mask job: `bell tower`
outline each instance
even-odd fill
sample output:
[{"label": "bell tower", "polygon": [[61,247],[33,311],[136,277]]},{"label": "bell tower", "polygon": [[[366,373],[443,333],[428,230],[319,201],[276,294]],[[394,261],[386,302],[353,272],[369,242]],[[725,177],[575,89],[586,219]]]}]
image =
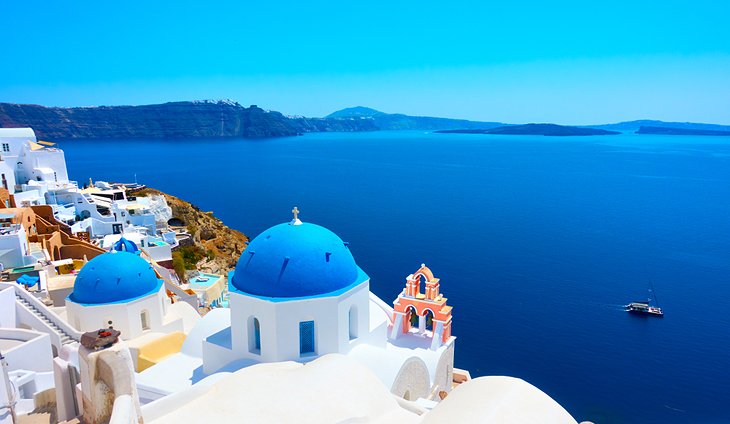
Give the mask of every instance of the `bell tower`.
[{"label": "bell tower", "polygon": [[[393,323],[390,335],[391,339],[396,339],[403,336],[412,335],[422,337],[430,337],[432,341],[430,347],[434,351],[447,342],[451,336],[452,316],[452,307],[446,304],[447,299],[440,292],[440,280],[434,276],[431,270],[422,263],[420,268],[414,273],[407,276],[405,288],[394,302]],[[425,293],[421,293],[422,282],[425,286]]]}]

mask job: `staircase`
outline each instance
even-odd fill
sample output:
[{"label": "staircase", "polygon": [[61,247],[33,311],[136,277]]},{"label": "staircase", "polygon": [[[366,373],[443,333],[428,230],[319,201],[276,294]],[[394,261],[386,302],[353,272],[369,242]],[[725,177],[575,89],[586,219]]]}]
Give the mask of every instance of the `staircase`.
[{"label": "staircase", "polygon": [[43,311],[40,310],[35,306],[22,297],[16,292],[15,295],[18,302],[22,304],[27,308],[37,317],[56,332],[60,336],[61,342],[64,346],[65,345],[80,341],[73,336],[69,334],[59,327],[48,318]]}]

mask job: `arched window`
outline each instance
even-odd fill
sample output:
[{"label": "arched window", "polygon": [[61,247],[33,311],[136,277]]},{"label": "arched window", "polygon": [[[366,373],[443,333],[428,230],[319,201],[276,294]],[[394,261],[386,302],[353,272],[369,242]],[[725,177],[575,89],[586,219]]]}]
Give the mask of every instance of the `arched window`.
[{"label": "arched window", "polygon": [[149,313],[147,310],[143,310],[140,315],[142,330],[149,330],[150,328],[149,317]]},{"label": "arched window", "polygon": [[358,320],[357,307],[354,305],[352,305],[349,310],[349,339],[352,340],[358,338]]},{"label": "arched window", "polygon": [[300,335],[300,355],[305,356],[315,354],[315,328],[314,321],[304,321],[299,323]]},{"label": "arched window", "polygon": [[248,321],[249,321],[248,329],[249,347],[249,352],[260,355],[261,351],[261,347],[260,324],[258,318],[254,317],[250,317]]},{"label": "arched window", "polygon": [[428,331],[433,331],[433,319],[434,315],[432,311],[428,309],[427,308],[424,314],[425,318],[425,329]]},{"label": "arched window", "polygon": [[414,306],[409,306],[407,309],[407,318],[409,321],[410,327],[415,327],[417,328],[419,324],[419,320],[418,315],[416,310]]}]

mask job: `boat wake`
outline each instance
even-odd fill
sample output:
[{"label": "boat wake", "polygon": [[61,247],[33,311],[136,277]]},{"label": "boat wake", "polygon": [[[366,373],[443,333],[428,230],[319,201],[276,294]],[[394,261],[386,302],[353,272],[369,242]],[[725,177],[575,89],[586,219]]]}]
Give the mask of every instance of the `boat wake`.
[{"label": "boat wake", "polygon": [[615,310],[626,311],[626,304],[609,304],[605,305],[607,309]]}]

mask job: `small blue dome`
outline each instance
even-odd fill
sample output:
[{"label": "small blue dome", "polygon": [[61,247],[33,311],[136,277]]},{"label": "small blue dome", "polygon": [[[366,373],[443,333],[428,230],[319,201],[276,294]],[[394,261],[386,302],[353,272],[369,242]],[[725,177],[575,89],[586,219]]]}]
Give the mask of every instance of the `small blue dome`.
[{"label": "small blue dome", "polygon": [[368,278],[359,268],[345,243],[333,232],[323,227],[308,223],[300,223],[296,225],[285,223],[269,228],[253,240],[242,254],[235,269],[231,282],[235,289],[246,294],[275,298],[309,297],[334,292],[364,281]]},{"label": "small blue dome", "polygon": [[131,253],[135,253],[139,254],[139,249],[135,243],[123,237],[121,237],[115,244],[114,242],[112,249],[119,252],[123,251]]},{"label": "small blue dome", "polygon": [[156,275],[151,264],[135,254],[126,252],[114,252],[99,255],[83,266],[76,279],[73,291],[68,297],[70,301],[81,304],[98,304],[121,303],[136,299],[157,292],[163,283]]}]

